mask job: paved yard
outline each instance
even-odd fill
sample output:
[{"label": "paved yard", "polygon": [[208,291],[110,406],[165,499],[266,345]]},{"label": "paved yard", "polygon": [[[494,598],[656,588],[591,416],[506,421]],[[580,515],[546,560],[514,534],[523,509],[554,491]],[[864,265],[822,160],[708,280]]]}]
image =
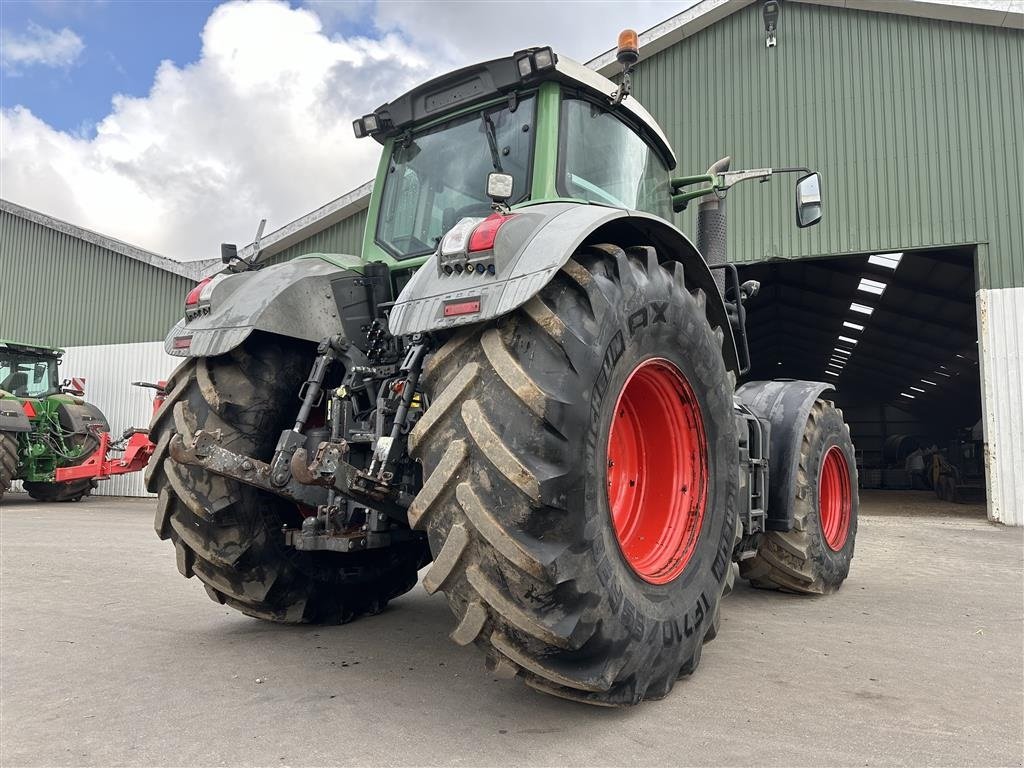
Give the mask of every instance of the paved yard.
[{"label": "paved yard", "polygon": [[740,588],[725,604],[722,633],[706,650],[697,676],[681,682],[668,699],[627,710],[594,709],[540,695],[514,681],[493,681],[476,650],[459,648],[446,639],[452,623],[445,601],[416,589],[383,614],[342,627],[279,627],[246,618],[209,601],[197,579],[185,582],[175,570],[173,549],[152,532],[152,501],[97,497],[78,505],[39,505],[20,495],[0,501],[0,641],[0,761],[1,765],[437,765],[603,764],[818,765],[1021,765],[1024,745],[1023,531],[987,524],[982,508],[937,504],[929,494],[865,494],[854,569],[842,591],[829,598],[805,599]]}]

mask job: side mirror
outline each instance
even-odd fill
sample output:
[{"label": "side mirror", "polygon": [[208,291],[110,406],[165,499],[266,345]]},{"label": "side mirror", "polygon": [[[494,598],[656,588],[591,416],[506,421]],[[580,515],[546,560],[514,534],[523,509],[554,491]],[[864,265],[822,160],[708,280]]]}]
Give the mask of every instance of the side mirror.
[{"label": "side mirror", "polygon": [[490,172],[487,177],[486,192],[487,196],[496,202],[503,202],[512,197],[514,179],[511,174],[499,172]]},{"label": "side mirror", "polygon": [[228,243],[222,243],[220,247],[221,253],[221,261],[225,264],[229,264],[238,259],[237,249],[237,245]]},{"label": "side mirror", "polygon": [[817,224],[822,218],[821,180],[819,173],[810,173],[800,178],[796,184],[796,223],[799,228],[804,228]]}]

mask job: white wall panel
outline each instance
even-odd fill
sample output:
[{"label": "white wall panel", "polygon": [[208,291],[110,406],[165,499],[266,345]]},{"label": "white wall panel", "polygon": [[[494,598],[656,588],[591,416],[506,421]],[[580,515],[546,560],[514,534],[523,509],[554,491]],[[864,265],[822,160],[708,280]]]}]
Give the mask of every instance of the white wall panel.
[{"label": "white wall panel", "polygon": [[[62,378],[78,376],[86,378],[85,399],[101,408],[110,425],[112,438],[116,439],[128,427],[147,427],[152,413],[153,390],[130,386],[133,381],[156,381],[166,379],[180,361],[167,355],[162,342],[137,343],[73,347],[67,349],[61,366]],[[116,476],[100,483],[94,494],[124,496],[150,496],[143,486],[143,471],[131,474]]]},{"label": "white wall panel", "polygon": [[988,518],[1008,525],[1024,526],[1024,393],[1024,287],[977,291],[977,300],[986,470],[987,478]]}]

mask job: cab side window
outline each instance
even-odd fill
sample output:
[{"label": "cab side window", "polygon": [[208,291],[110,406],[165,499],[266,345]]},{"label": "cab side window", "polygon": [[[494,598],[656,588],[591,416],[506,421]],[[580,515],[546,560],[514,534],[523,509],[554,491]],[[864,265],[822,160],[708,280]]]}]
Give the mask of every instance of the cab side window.
[{"label": "cab side window", "polygon": [[562,103],[560,121],[558,192],[562,195],[616,207],[645,211],[667,218],[671,217],[667,170],[654,149],[614,114],[596,103],[566,96]]}]

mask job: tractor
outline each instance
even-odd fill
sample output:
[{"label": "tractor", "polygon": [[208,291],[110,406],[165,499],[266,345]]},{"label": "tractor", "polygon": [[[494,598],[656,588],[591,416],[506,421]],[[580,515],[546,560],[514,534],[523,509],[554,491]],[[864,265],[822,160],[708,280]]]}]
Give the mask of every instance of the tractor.
[{"label": "tractor", "polygon": [[21,479],[25,490],[35,499],[42,501],[77,501],[90,494],[96,483],[90,477],[61,482],[55,477],[58,469],[82,464],[100,445],[99,431],[105,432],[109,429],[106,419],[98,409],[82,400],[81,382],[70,380],[60,382],[57,371],[64,350],[0,340],[0,497],[10,486],[11,481]]},{"label": "tractor", "polygon": [[[820,176],[802,168],[731,170],[726,158],[699,175],[676,177],[676,158],[662,128],[630,93],[630,73],[639,56],[636,35],[626,32],[617,51],[623,70],[618,84],[543,46],[438,76],[353,122],[355,134],[383,145],[370,200],[361,256],[315,253],[270,266],[261,266],[258,243],[242,257],[231,243],[221,246],[224,269],[191,289],[165,349],[184,360],[168,381],[166,399],[150,425],[155,451],[146,476],[156,500],[155,532],[173,543],[179,572],[199,579],[214,602],[275,622],[339,622],[374,613],[421,581],[427,593],[443,593],[455,618],[452,640],[481,649],[489,669],[556,696],[597,705],[622,706],[665,696],[678,678],[691,674],[720,625],[720,604],[738,574],[755,586],[817,595],[836,591],[849,573],[857,525],[857,476],[850,432],[823,381],[744,381],[749,368],[744,301],[758,290],[726,262],[726,193],[735,183],[794,171],[796,226],[811,226],[823,215]],[[698,200],[696,244],[670,222],[671,214]]]},{"label": "tractor", "polygon": [[[128,429],[118,442],[111,442],[107,420],[97,407],[84,401],[84,380],[73,378],[60,382],[57,372],[64,350],[0,339],[0,499],[14,480],[22,480],[24,488],[32,498],[45,502],[76,502],[89,495],[99,481],[114,475],[140,471],[147,463],[153,447],[145,429]],[[160,386],[136,381],[134,385],[158,389],[155,406],[161,402]],[[109,452],[122,452],[121,458],[109,457]]]}]

